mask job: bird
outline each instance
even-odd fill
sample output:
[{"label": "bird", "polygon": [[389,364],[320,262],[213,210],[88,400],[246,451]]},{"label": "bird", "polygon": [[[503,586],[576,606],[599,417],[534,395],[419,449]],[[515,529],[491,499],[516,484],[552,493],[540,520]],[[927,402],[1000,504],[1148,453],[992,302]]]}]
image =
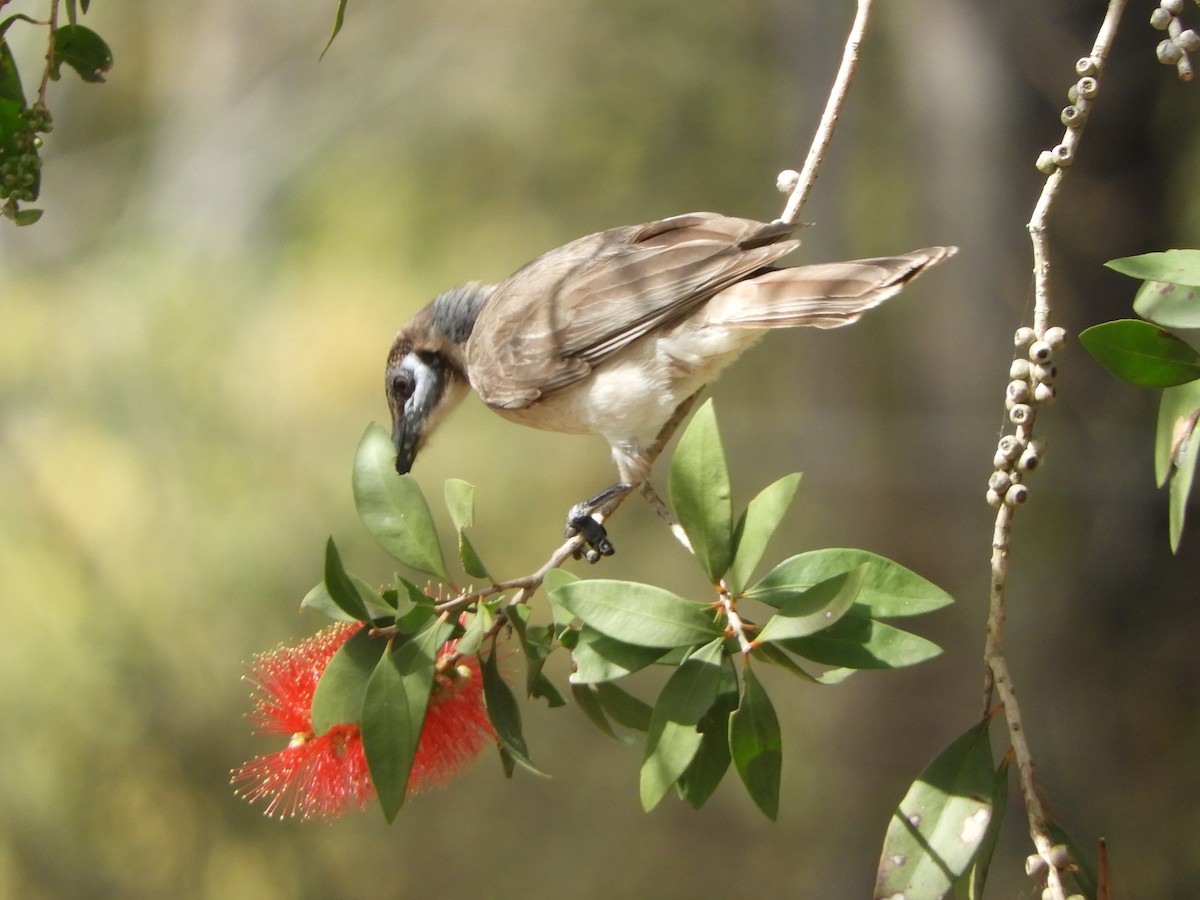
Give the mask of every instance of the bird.
[{"label": "bird", "polygon": [[845,326],[901,291],[908,282],[956,253],[954,246],[935,246],[887,257],[783,267],[774,264],[799,246],[796,224],[697,212],[597,232],[543,253],[497,284],[470,282],[442,292],[398,330],[387,357],[385,383],[398,474],[408,474],[430,436],[471,389],[491,410],[516,423],[553,432],[601,435],[608,443],[619,475],[616,484],[570,508],[566,534],[582,533],[590,561],[612,554],[613,546],[594,514],[618,496],[648,483],[653,457],[647,452],[675,411],[772,329],[806,326],[825,328]]}]

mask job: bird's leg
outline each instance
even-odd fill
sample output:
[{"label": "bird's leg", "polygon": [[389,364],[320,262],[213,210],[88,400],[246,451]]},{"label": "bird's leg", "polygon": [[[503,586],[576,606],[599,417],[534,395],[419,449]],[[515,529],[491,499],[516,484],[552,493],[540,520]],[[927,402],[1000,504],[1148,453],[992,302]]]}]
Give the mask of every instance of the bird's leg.
[{"label": "bird's leg", "polygon": [[[590,498],[573,505],[568,512],[565,534],[568,538],[580,534],[589,549],[586,554],[589,562],[596,562],[602,556],[608,556],[614,554],[614,548],[602,524],[592,516],[598,512],[608,513],[616,501],[622,498],[636,487],[635,483],[617,482]],[[583,554],[577,553],[576,558]]]}]

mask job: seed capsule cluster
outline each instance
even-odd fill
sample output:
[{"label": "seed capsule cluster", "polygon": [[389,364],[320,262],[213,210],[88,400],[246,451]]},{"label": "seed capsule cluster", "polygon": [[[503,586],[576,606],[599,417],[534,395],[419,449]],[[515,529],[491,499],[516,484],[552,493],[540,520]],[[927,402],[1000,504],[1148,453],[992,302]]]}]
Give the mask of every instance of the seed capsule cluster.
[{"label": "seed capsule cluster", "polygon": [[1161,0],[1158,7],[1154,9],[1150,17],[1150,26],[1161,31],[1166,31],[1168,36],[1156,46],[1156,55],[1161,64],[1175,67],[1181,80],[1191,80],[1194,74],[1189,54],[1200,50],[1200,36],[1193,29],[1185,29],[1180,18],[1184,7],[1184,0]]},{"label": "seed capsule cluster", "polygon": [[1059,169],[1068,167],[1074,161],[1075,147],[1078,140],[1078,131],[1086,120],[1091,104],[1099,89],[1099,62],[1091,57],[1083,57],[1076,64],[1076,72],[1080,78],[1068,90],[1068,106],[1063,109],[1060,118],[1067,130],[1061,143],[1039,155],[1036,166],[1043,174],[1050,175]]},{"label": "seed capsule cluster", "polygon": [[54,127],[49,109],[39,104],[20,111],[23,127],[14,131],[7,142],[0,146],[0,200],[5,200],[4,211],[16,208],[18,202],[36,200],[40,186],[41,159],[38,153],[42,142],[39,133],[49,133]]},{"label": "seed capsule cluster", "polygon": [[1030,327],[1019,328],[1014,335],[1014,343],[1021,353],[1011,364],[1005,400],[1008,417],[1015,429],[1013,433],[1003,435],[999,440],[994,458],[994,470],[988,482],[987,502],[994,507],[1019,505],[1027,499],[1028,489],[1024,483],[1024,475],[1036,468],[1044,453],[1044,445],[1028,436],[1038,405],[1053,401],[1056,395],[1054,383],[1057,371],[1053,363],[1055,353],[1065,344],[1065,330],[1056,326],[1047,329],[1040,339]]}]

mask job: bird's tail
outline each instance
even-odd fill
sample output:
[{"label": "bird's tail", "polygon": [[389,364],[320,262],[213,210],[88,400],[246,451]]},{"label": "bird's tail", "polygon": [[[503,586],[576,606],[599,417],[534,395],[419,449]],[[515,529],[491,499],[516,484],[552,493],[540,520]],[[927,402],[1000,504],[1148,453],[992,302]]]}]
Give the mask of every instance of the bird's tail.
[{"label": "bird's tail", "polygon": [[896,295],[909,281],[958,252],[956,247],[930,247],[891,257],[819,264],[770,270],[735,284],[716,295],[706,307],[705,321],[709,324],[735,328],[773,328],[803,326],[826,328],[839,327],[856,321],[863,313]]}]

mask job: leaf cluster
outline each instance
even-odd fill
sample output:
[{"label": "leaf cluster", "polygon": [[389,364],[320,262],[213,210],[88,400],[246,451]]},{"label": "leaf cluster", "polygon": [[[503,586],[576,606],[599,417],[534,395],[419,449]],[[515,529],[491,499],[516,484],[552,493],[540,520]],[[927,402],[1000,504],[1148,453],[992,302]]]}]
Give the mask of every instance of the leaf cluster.
[{"label": "leaf cluster", "polygon": [[[764,815],[778,816],[783,753],[779,719],[757,667],[774,665],[811,685],[834,685],[858,670],[912,666],[941,652],[932,642],[884,621],[929,612],[952,602],[945,592],[898,564],[865,550],[831,549],[795,554],[755,577],[769,543],[795,498],[801,476],[790,474],[765,487],[735,518],[729,472],[712,404],[701,407],[680,441],[669,471],[670,497],[704,578],[700,597],[686,597],[652,584],[602,579],[581,580],[559,569],[545,577],[550,620],[537,622],[529,605],[507,601],[467,534],[474,522],[474,487],[459,480],[446,482],[444,500],[457,537],[457,562],[470,578],[485,579],[493,589],[438,598],[398,573],[394,584],[378,591],[344,570],[333,540],[327,544],[323,580],[303,602],[337,618],[371,623],[333,658],[314,699],[314,728],[350,721],[360,724],[372,777],[389,820],[401,807],[439,646],[455,638],[459,656],[481,656],[485,700],[508,775],[519,765],[536,772],[523,736],[516,694],[499,672],[496,644],[501,635],[512,635],[526,661],[525,694],[558,708],[568,700],[543,671],[546,660],[557,651],[571,655],[570,698],[605,735],[629,743],[644,735],[639,787],[643,808],[652,810],[671,790],[697,809],[705,804],[731,767]],[[352,485],[359,516],[381,547],[403,565],[446,585],[452,580],[431,509],[413,476],[394,474],[392,441],[382,427],[370,426],[357,450]],[[616,682],[650,667],[670,672],[652,703]]]},{"label": "leaf cluster", "polygon": [[[36,20],[24,14],[13,14],[0,21],[0,198],[3,202],[0,212],[18,226],[31,224],[41,217],[42,209],[21,209],[20,203],[36,201],[40,193],[42,161],[40,155],[43,140],[38,136],[52,131],[53,121],[45,102],[45,85],[48,80],[59,80],[63,64],[73,69],[85,82],[101,82],[113,63],[113,56],[107,44],[96,32],[77,22],[78,14],[88,12],[90,0],[65,0],[68,24],[60,25]],[[36,101],[31,106],[27,102],[17,62],[7,41],[8,29],[17,22],[46,27],[48,44],[45,69]]]},{"label": "leaf cluster", "polygon": [[1200,326],[1200,250],[1171,250],[1113,260],[1105,264],[1111,269],[1145,281],[1135,297],[1133,307],[1142,319],[1121,319],[1093,326],[1080,333],[1081,344],[1115,376],[1140,387],[1163,388],[1155,439],[1155,463],[1157,486],[1168,486],[1171,551],[1178,550],[1200,442],[1200,432],[1196,427],[1200,414],[1200,353],[1178,331],[1191,338]]}]

